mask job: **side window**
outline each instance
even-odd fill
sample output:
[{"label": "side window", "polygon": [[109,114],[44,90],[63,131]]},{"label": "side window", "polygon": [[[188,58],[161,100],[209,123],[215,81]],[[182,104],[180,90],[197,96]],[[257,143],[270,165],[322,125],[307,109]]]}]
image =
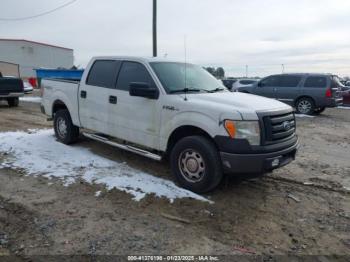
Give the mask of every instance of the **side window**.
[{"label": "side window", "polygon": [[305,82],[304,87],[313,87],[320,88],[327,87],[327,78],[325,77],[314,76],[309,76]]},{"label": "side window", "polygon": [[156,85],[155,84],[151,76],[147,70],[142,64],[135,62],[123,62],[122,65],[119,75],[117,83],[117,89],[127,91],[129,91],[129,87],[130,83],[136,82],[139,83],[147,83],[150,87],[154,87]]},{"label": "side window", "polygon": [[266,87],[277,87],[282,85],[282,80],[281,76],[271,76],[265,79],[260,82],[261,84],[261,86]]},{"label": "side window", "polygon": [[282,81],[282,85],[280,86],[287,87],[297,87],[299,84],[301,80],[301,76],[291,76],[285,75],[287,76],[282,76],[283,80]]},{"label": "side window", "polygon": [[257,81],[249,80],[242,80],[241,79],[240,84],[245,85],[250,85],[256,82]]},{"label": "side window", "polygon": [[120,66],[121,62],[120,61],[106,60],[99,60],[95,61],[91,68],[87,79],[86,84],[89,85],[108,88],[114,88],[115,86],[116,80]]}]

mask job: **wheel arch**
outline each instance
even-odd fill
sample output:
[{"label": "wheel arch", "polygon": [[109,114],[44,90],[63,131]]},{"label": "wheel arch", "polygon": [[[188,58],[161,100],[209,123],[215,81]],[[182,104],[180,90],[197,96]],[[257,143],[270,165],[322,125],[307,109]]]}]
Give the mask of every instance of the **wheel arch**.
[{"label": "wheel arch", "polygon": [[311,99],[315,105],[315,99],[312,97],[308,95],[301,95],[295,99],[294,102],[294,106],[296,106],[299,100],[301,100],[303,98]]},{"label": "wheel arch", "polygon": [[66,104],[61,100],[60,99],[56,99],[53,103],[52,108],[52,117],[54,117],[54,116],[57,111],[66,109],[70,113],[68,108]]},{"label": "wheel arch", "polygon": [[206,138],[212,142],[217,148],[217,146],[214,140],[209,133],[202,129],[202,128],[192,125],[186,125],[178,127],[170,134],[167,144],[166,151],[167,156],[171,151],[177,142],[183,138],[191,136],[202,136]]}]

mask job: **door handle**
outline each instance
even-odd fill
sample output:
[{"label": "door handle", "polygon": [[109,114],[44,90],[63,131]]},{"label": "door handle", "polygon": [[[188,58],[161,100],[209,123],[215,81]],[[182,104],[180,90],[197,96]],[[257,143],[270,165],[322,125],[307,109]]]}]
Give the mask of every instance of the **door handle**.
[{"label": "door handle", "polygon": [[81,98],[85,99],[87,96],[87,92],[85,91],[81,91],[80,96]]},{"label": "door handle", "polygon": [[109,96],[109,103],[113,104],[117,104],[117,97],[115,96]]}]

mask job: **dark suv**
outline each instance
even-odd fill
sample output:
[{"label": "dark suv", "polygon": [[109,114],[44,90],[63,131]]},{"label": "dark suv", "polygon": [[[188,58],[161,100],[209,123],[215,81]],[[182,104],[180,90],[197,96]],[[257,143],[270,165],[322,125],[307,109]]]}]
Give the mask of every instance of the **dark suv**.
[{"label": "dark suv", "polygon": [[335,107],[341,105],[343,101],[341,87],[342,85],[337,76],[329,74],[311,74],[301,73],[299,74],[291,74],[271,75],[261,80],[257,83],[251,86],[243,87],[238,89],[239,92],[251,93],[254,94],[277,99],[290,105],[296,108],[297,113],[308,114],[319,114],[323,112],[326,107]]}]

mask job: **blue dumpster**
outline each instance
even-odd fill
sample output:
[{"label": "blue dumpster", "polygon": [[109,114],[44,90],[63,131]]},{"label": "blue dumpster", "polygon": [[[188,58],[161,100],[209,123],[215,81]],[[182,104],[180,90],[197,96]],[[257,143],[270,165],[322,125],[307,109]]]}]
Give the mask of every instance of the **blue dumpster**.
[{"label": "blue dumpster", "polygon": [[80,81],[82,77],[84,70],[64,70],[58,69],[35,69],[36,73],[38,79],[49,78],[60,79],[71,80]]}]

